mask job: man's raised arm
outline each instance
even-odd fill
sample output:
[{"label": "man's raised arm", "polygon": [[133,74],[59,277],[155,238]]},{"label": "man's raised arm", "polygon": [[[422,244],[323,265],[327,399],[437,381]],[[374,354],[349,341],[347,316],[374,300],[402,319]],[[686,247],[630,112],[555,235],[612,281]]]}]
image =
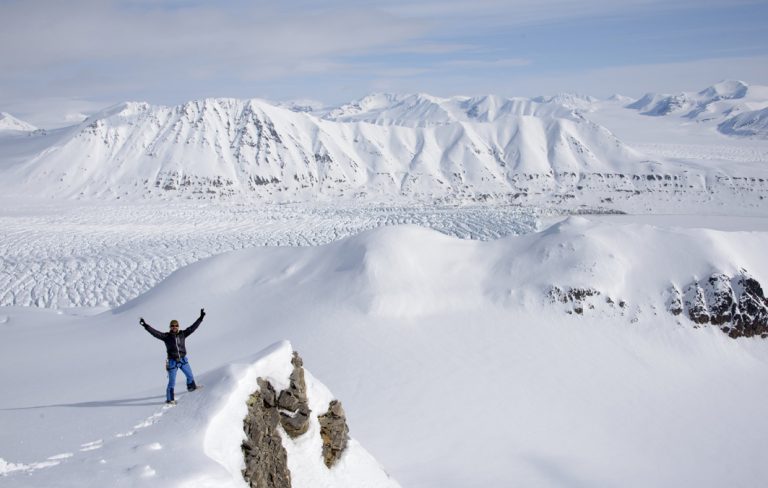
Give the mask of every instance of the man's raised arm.
[{"label": "man's raised arm", "polygon": [[204,318],[206,314],[204,310],[205,309],[201,309],[199,318],[189,327],[183,331],[185,337],[191,335],[199,326]]},{"label": "man's raised arm", "polygon": [[142,327],[149,333],[153,336],[159,339],[164,339],[164,334],[150,326],[147,322],[146,323],[142,317],[139,322]]}]

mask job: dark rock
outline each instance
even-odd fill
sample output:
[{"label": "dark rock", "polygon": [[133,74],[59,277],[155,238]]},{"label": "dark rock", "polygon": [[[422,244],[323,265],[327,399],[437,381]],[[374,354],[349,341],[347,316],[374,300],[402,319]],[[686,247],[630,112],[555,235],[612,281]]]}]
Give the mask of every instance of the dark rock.
[{"label": "dark rock", "polygon": [[[735,334],[736,337],[744,336],[749,337],[758,335],[762,338],[768,337],[768,301],[759,282],[742,270],[742,274],[734,280],[735,287],[738,295],[736,311],[734,314]],[[734,334],[732,330],[729,335]]]},{"label": "dark rock", "polygon": [[309,410],[303,366],[303,361],[296,351],[293,354],[292,363],[294,367],[289,379],[289,388],[281,392],[278,399],[278,407],[281,409],[280,414],[280,420],[286,432],[292,437],[296,437],[305,433],[309,427],[309,417],[311,410]]},{"label": "dark rock", "polygon": [[705,295],[703,289],[700,287],[698,282],[694,282],[686,288],[685,298],[685,302],[688,309],[688,316],[694,323],[701,324],[707,324],[710,320],[710,315],[709,315],[705,300]]},{"label": "dark rock", "polygon": [[731,284],[731,279],[727,276],[721,273],[717,273],[710,276],[708,280],[708,291],[707,302],[709,306],[710,323],[714,325],[721,325],[731,322],[732,318],[732,310],[735,302],[734,297],[734,293]]},{"label": "dark rock", "polygon": [[[596,305],[589,303],[591,298],[602,295],[600,291],[590,288],[568,288],[564,290],[557,286],[551,286],[546,295],[552,303],[560,303],[573,305],[572,309],[565,312],[570,314],[574,313],[582,315],[585,309],[594,310]],[[614,306],[614,301],[610,297],[606,297],[606,303],[610,306]]]},{"label": "dark rock", "polygon": [[[686,290],[683,304],[691,320],[698,324],[710,324],[718,326],[732,338],[760,336],[762,338],[768,337],[768,301],[759,282],[750,276],[744,269],[736,277],[730,277],[722,273],[714,273],[702,285],[697,281],[690,284]],[[674,314],[676,309],[670,305],[669,310]]]},{"label": "dark rock", "polygon": [[241,446],[245,460],[245,468],[243,472],[243,477],[251,488],[291,488],[291,476],[287,466],[287,454],[283,446],[277,427],[280,421],[280,417],[277,410],[275,390],[269,382],[258,378],[259,389],[252,394],[247,401],[248,413],[244,421],[244,428],[246,435],[246,439]]},{"label": "dark rock", "polygon": [[670,296],[667,305],[668,310],[674,315],[680,315],[683,311],[683,303],[681,293],[677,287],[673,285],[668,292]]},{"label": "dark rock", "polygon": [[328,411],[324,414],[318,417],[321,428],[321,435],[323,442],[323,457],[326,465],[329,469],[338,461],[347,447],[349,430],[346,421],[346,416],[341,404],[338,400],[332,400],[329,405]]},{"label": "dark rock", "polygon": [[599,291],[589,288],[570,288],[566,291],[556,286],[550,288],[548,294],[549,298],[553,301],[564,303],[574,303],[581,302],[588,297],[600,295]]},{"label": "dark rock", "polygon": [[[258,377],[258,389],[247,399],[248,413],[244,421],[246,440],[241,444],[246,467],[243,471],[243,477],[251,488],[289,488],[291,484],[291,475],[287,465],[287,454],[283,446],[279,426],[293,438],[306,432],[309,426],[309,416],[311,412],[308,406],[302,358],[294,351],[292,360],[293,370],[289,378],[289,387],[278,394],[268,381]],[[349,431],[344,410],[338,399],[329,402],[328,411],[318,417],[323,446],[322,453],[324,462],[329,469],[337,463],[347,448],[349,437]]]}]

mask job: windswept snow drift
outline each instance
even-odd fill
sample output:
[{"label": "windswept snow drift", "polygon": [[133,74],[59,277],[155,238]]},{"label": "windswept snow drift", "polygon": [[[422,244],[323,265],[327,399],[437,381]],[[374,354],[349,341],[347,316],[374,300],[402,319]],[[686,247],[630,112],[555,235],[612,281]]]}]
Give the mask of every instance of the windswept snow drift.
[{"label": "windswept snow drift", "polygon": [[[253,357],[254,350],[288,337],[310,367],[343,400],[352,433],[403,486],[430,487],[505,486],[758,486],[768,474],[760,456],[768,447],[768,426],[759,420],[768,397],[768,340],[731,339],[714,327],[701,327],[665,311],[664,289],[713,272],[746,269],[763,284],[768,276],[765,233],[664,229],[641,225],[605,225],[574,217],[541,233],[486,242],[463,241],[411,225],[378,229],[320,247],[247,249],[209,258],[179,270],[149,292],[111,312],[90,317],[75,317],[25,309],[4,309],[0,329],[0,430],[0,453],[9,483],[48,487],[53,479],[79,486],[127,485],[220,486],[236,478],[238,441],[233,426],[241,424],[250,383],[261,373],[284,385],[291,347],[282,342],[268,355]],[[136,325],[140,315],[158,327],[174,317],[185,323],[203,305],[209,315],[186,344],[203,391],[181,395],[178,408],[162,409],[164,347]],[[592,309],[569,315],[569,305],[550,303],[550,286],[595,288],[602,293]],[[339,486],[334,478],[317,479],[320,455],[296,468],[311,486]],[[367,464],[348,465],[350,479],[388,480],[359,449]],[[328,392],[311,379],[316,402],[328,401]]]}]

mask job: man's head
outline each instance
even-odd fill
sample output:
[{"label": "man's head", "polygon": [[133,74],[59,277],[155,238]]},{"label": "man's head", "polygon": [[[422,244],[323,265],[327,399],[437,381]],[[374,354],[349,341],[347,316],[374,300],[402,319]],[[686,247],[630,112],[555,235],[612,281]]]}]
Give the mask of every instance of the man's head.
[{"label": "man's head", "polygon": [[179,323],[178,321],[174,319],[175,320],[171,320],[170,324],[170,328],[171,332],[178,332],[179,328]]}]

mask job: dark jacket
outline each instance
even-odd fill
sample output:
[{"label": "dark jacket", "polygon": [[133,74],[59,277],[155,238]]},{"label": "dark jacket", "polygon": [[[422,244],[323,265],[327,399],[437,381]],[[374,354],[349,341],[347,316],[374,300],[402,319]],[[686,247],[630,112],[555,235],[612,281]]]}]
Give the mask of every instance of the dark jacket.
[{"label": "dark jacket", "polygon": [[189,327],[175,334],[171,332],[161,332],[155,329],[145,322],[143,326],[151,335],[164,342],[167,350],[168,359],[180,360],[186,356],[185,338],[193,333],[199,326],[203,319],[202,315]]}]

